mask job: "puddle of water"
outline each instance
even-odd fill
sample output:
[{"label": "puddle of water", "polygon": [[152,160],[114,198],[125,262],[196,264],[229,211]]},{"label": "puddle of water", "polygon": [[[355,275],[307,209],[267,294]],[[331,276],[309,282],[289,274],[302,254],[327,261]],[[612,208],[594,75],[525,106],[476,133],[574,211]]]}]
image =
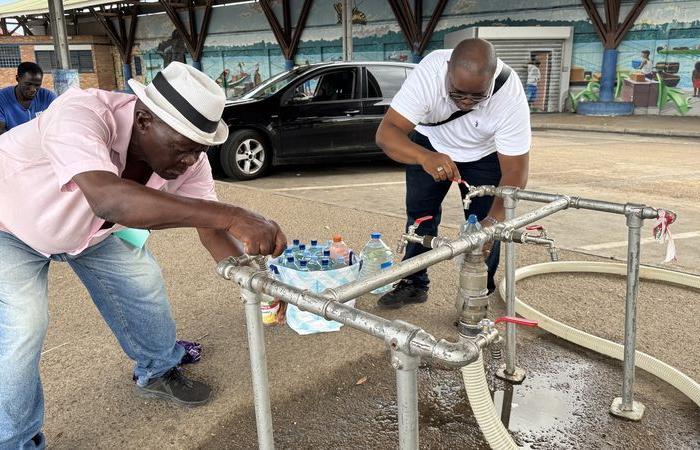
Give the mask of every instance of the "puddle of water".
[{"label": "puddle of water", "polygon": [[523,439],[522,445],[529,448],[531,444],[540,441],[543,434],[552,435],[552,433],[564,436],[568,430],[574,426],[584,407],[582,399],[586,386],[586,371],[590,370],[590,364],[555,362],[549,365],[547,372],[529,376],[521,386],[514,386],[504,382],[505,389],[493,392],[494,403],[504,425]]}]

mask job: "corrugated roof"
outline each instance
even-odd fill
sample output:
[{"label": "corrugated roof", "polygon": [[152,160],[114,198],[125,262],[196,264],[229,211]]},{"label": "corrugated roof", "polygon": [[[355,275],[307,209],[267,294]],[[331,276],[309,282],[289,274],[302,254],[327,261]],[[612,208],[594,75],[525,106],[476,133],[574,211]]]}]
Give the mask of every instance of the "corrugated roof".
[{"label": "corrugated roof", "polygon": [[[0,18],[31,15],[45,14],[49,12],[48,3],[49,0],[18,0],[0,6]],[[115,0],[63,0],[63,4],[64,10],[68,10],[106,4],[115,3]]]}]

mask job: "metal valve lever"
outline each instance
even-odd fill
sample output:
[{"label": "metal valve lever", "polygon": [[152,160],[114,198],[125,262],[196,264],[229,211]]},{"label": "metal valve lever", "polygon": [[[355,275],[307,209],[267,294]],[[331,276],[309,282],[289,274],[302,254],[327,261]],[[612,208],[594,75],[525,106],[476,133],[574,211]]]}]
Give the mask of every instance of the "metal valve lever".
[{"label": "metal valve lever", "polygon": [[425,216],[419,218],[415,220],[413,224],[408,227],[407,233],[403,234],[401,238],[397,241],[397,253],[404,253],[406,247],[409,241],[409,238],[414,238],[418,237],[415,232],[420,225],[424,222],[433,219],[433,216]]},{"label": "metal valve lever", "polygon": [[525,326],[534,327],[538,326],[538,321],[530,320],[522,318],[508,316],[504,316],[496,319],[494,323],[496,324],[505,322],[506,323],[512,323]]}]

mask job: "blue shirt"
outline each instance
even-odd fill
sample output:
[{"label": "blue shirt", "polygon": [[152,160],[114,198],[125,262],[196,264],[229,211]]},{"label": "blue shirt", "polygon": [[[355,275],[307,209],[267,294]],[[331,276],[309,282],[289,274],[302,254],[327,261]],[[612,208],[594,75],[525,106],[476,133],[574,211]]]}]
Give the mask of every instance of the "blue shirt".
[{"label": "blue shirt", "polygon": [[43,111],[48,108],[52,101],[57,97],[55,93],[45,88],[40,88],[31,103],[29,109],[25,109],[18,101],[15,94],[15,86],[9,86],[0,90],[0,121],[4,122],[7,130],[27,122],[35,118]]}]

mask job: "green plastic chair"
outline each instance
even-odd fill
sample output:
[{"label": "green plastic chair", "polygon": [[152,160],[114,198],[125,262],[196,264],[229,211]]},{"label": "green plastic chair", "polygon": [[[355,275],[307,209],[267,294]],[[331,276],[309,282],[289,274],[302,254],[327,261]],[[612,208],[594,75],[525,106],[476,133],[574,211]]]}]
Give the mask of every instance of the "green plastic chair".
[{"label": "green plastic chair", "polygon": [[689,101],[689,97],[680,89],[666,86],[661,76],[657,72],[656,76],[659,84],[658,93],[658,107],[660,111],[669,100],[673,102],[678,112],[682,115],[686,115],[691,108]]}]

